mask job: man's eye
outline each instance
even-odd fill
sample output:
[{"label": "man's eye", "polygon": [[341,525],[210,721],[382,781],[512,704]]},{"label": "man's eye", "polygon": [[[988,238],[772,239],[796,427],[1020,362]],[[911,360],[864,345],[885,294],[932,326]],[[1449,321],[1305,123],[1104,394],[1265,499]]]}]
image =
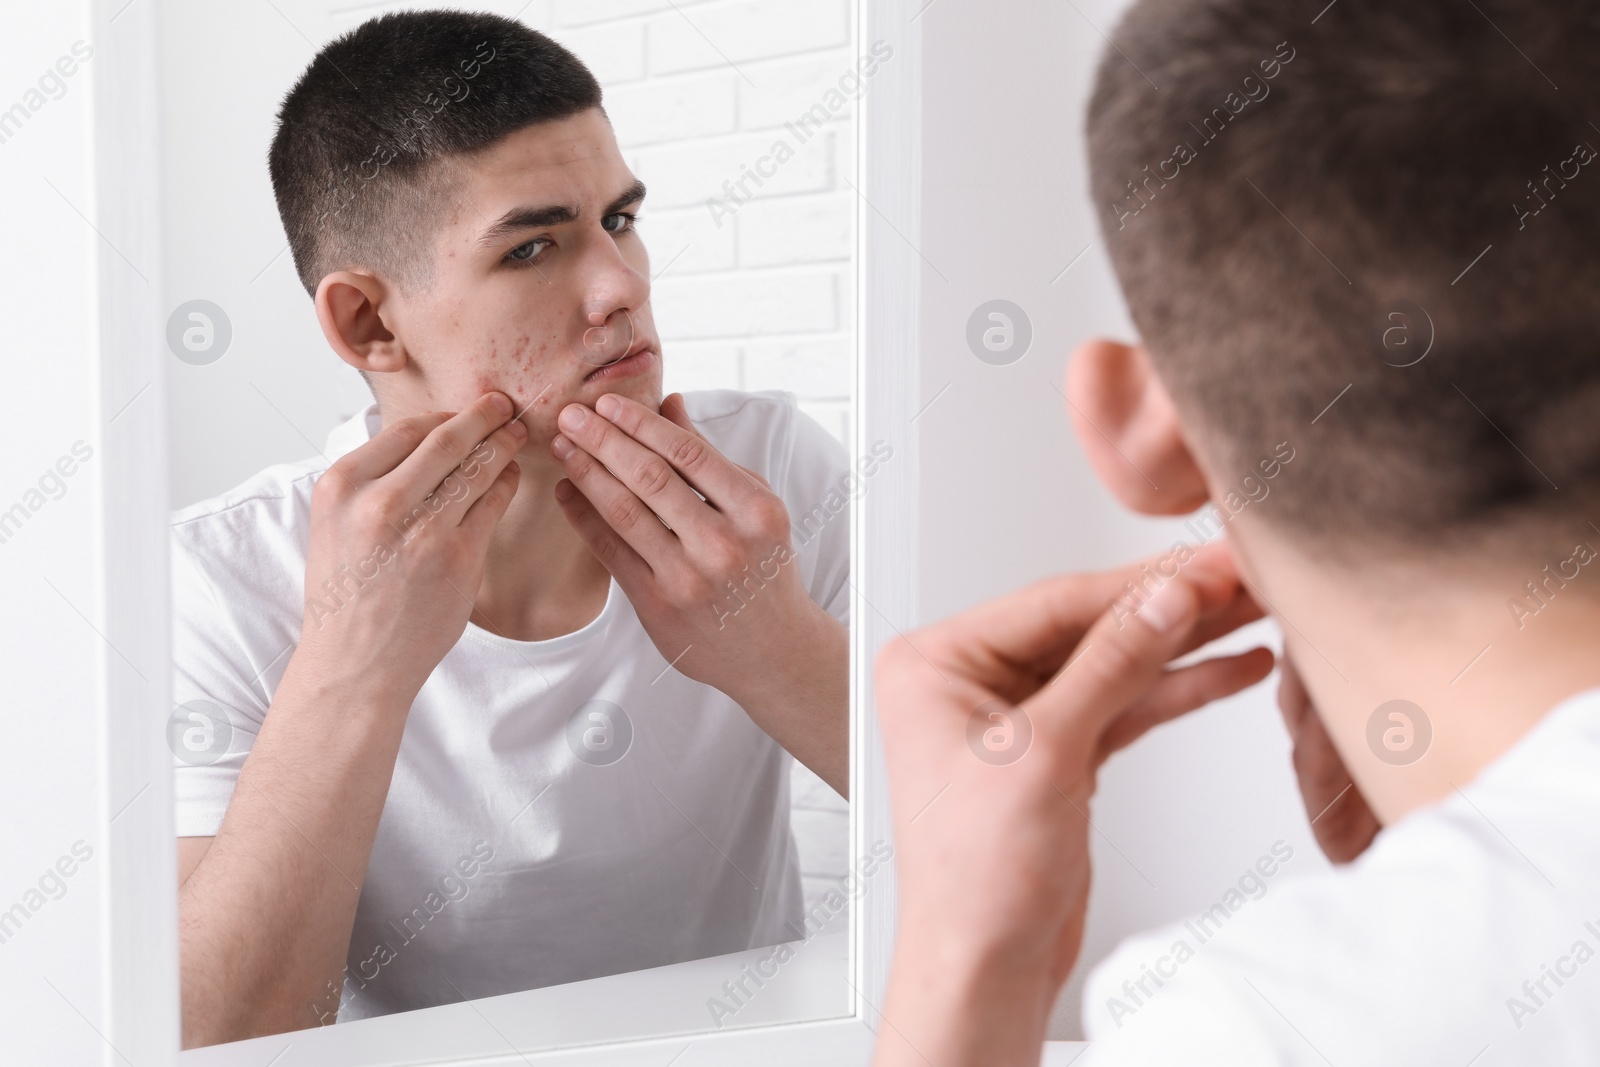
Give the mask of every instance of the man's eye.
[{"label": "man's eye", "polygon": [[606,216],[602,221],[602,227],[613,234],[629,232],[637,221],[638,215],[631,213],[622,212]]},{"label": "man's eye", "polygon": [[524,262],[534,259],[549,242],[545,239],[534,239],[516,247],[507,254],[508,259]]}]

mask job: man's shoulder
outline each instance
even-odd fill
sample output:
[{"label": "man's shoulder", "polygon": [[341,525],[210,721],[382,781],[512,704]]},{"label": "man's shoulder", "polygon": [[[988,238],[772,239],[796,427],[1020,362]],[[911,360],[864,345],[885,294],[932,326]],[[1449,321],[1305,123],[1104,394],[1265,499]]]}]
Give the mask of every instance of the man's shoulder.
[{"label": "man's shoulder", "polygon": [[224,492],[173,511],[170,521],[173,548],[204,560],[248,559],[258,563],[263,553],[303,544],[308,523],[311,488],[318,476],[328,467],[325,459],[320,457],[269,466]]},{"label": "man's shoulder", "polygon": [[376,428],[377,410],[375,403],[347,417],[332,429],[321,454],[298,461],[272,464],[225,491],[173,511],[170,521],[175,540],[191,542],[202,540],[214,531],[224,531],[232,538],[255,529],[267,536],[286,531],[292,533],[307,520],[311,486],[336,458],[368,440]]},{"label": "man's shoulder", "polygon": [[[1556,906],[1558,885],[1569,900],[1600,901],[1600,841],[1586,831],[1600,815],[1600,784],[1592,770],[1600,755],[1600,690],[1589,690],[1564,699],[1529,734],[1471,782],[1383,829],[1366,853],[1348,865],[1327,869],[1308,842],[1279,843],[1180,922],[1132,936],[1092,970],[1084,986],[1083,1016],[1089,1036],[1155,1048],[1165,1035],[1181,1032],[1190,1044],[1213,1036],[1232,1064],[1259,1062],[1240,1053],[1241,1035],[1274,1034],[1292,1046],[1298,1037],[1277,1032],[1276,1014],[1357,1031],[1361,1020],[1375,1049],[1388,1041],[1392,1062],[1421,1062],[1421,1048],[1470,1020],[1518,1018],[1505,1001],[1528,975],[1539,974],[1540,954],[1600,935],[1582,922],[1600,916]],[[1431,990],[1435,1005],[1425,1017],[1396,1011],[1423,987]],[[1600,1025],[1572,1018],[1568,1023],[1600,1036]],[[1158,1059],[1132,1057],[1111,1062],[1162,1062]]]},{"label": "man's shoulder", "polygon": [[725,435],[732,433],[747,435],[754,430],[781,431],[789,427],[799,413],[795,394],[785,390],[746,391],[733,389],[708,389],[683,392],[684,406],[692,421],[714,440],[718,434]]},{"label": "man's shoulder", "polygon": [[728,388],[684,392],[684,406],[691,420],[719,451],[729,458],[761,474],[778,487],[780,480],[786,480],[797,461],[800,470],[829,469],[846,463],[843,446],[799,407],[795,394],[786,390],[743,391]]}]

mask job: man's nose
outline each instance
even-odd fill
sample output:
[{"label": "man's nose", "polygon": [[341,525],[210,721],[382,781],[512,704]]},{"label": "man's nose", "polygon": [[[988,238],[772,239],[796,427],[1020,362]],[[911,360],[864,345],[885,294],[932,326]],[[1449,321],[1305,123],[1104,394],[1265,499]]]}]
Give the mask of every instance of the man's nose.
[{"label": "man's nose", "polygon": [[650,282],[648,275],[633,267],[624,256],[620,247],[607,235],[603,241],[597,240],[585,263],[585,285],[583,315],[586,326],[601,326],[619,310],[638,312],[649,298]]},{"label": "man's nose", "polygon": [[610,247],[597,249],[588,265],[581,315],[579,355],[584,362],[600,365],[613,361],[626,353],[636,340],[634,317],[649,298],[649,278],[629,264],[613,242]]}]

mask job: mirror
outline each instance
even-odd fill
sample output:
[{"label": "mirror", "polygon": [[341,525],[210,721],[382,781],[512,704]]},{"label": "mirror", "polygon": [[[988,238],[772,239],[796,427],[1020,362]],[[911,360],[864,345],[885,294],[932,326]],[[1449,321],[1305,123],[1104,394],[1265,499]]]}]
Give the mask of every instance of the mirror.
[{"label": "mirror", "polygon": [[[173,757],[186,1047],[373,1019],[534,990],[580,994],[595,979],[691,965],[685,1012],[634,1022],[640,1036],[849,1014],[846,941],[851,905],[893,850],[848,834],[850,506],[885,455],[854,440],[857,104],[894,48],[860,41],[856,4],[528,1],[445,11],[420,5],[287,2],[240,6],[169,0],[158,14],[161,193],[173,543]],[[483,398],[497,390],[510,400],[510,419]],[[558,432],[577,446],[565,460],[551,449]],[[586,425],[557,421],[575,403]]]}]

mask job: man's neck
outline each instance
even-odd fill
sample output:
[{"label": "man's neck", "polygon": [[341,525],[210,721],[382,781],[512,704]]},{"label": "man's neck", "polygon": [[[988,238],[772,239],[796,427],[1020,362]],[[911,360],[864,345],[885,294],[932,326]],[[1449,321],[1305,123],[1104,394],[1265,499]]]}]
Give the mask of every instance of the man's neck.
[{"label": "man's neck", "polygon": [[[1408,567],[1373,565],[1347,574],[1259,544],[1252,537],[1253,583],[1284,626],[1285,647],[1358,786],[1382,822],[1389,825],[1414,809],[1448,798],[1513,746],[1562,700],[1600,683],[1600,559],[1578,569],[1577,577],[1558,584],[1532,563],[1523,575],[1513,567],[1481,565],[1452,572],[1425,564]],[[1529,578],[1541,582],[1542,599],[1534,599],[1524,585]],[[1510,603],[1519,596],[1532,612],[1513,611]],[[1381,706],[1403,700],[1422,710],[1420,716],[1406,705]]]},{"label": "man's neck", "polygon": [[484,578],[475,601],[472,622],[488,631],[517,640],[545,640],[575,631],[594,619],[602,609],[609,591],[610,575],[566,518],[554,495],[554,485],[565,475],[545,447],[531,444],[516,457],[521,471],[517,493],[496,528],[489,550]]}]

